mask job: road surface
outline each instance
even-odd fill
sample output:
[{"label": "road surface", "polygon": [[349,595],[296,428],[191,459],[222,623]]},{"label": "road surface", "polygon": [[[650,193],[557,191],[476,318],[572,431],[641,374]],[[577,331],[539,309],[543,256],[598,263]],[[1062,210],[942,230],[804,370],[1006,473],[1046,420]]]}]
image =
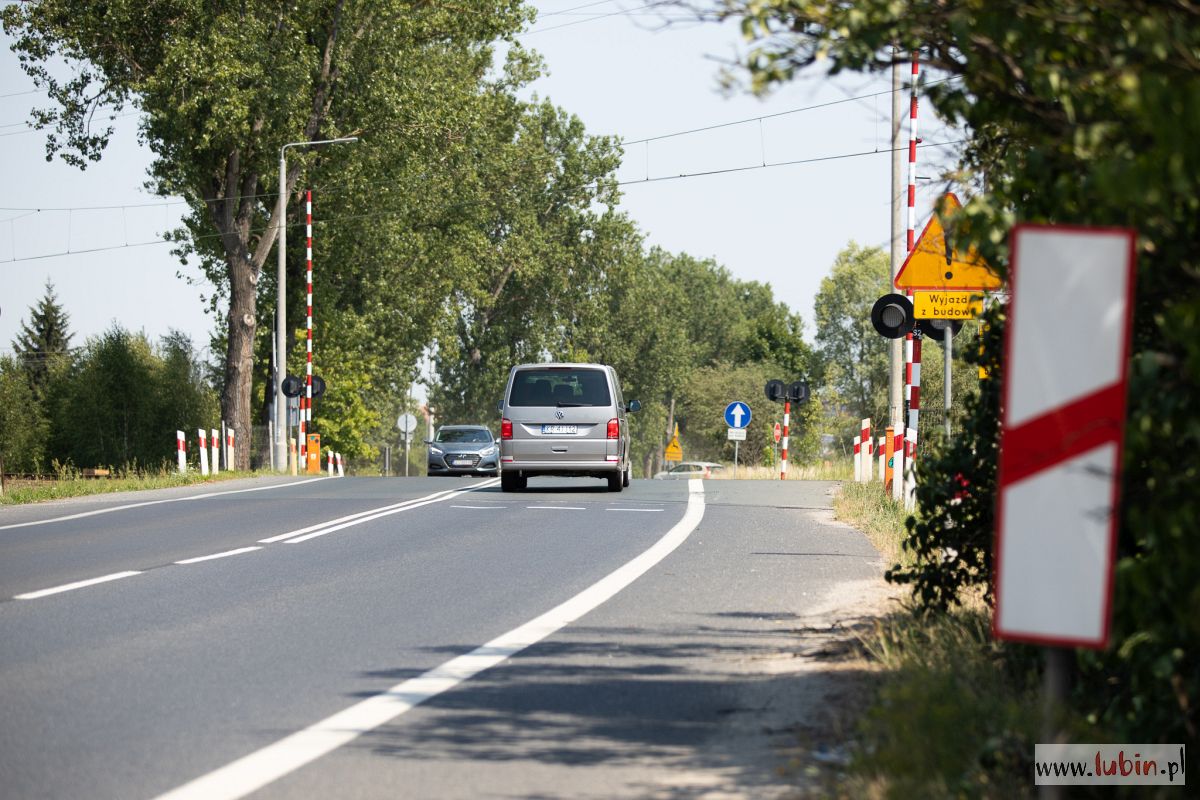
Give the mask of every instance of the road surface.
[{"label": "road surface", "polygon": [[788,785],[752,740],[762,732],[742,719],[799,692],[803,678],[760,668],[795,646],[797,620],[839,591],[880,577],[879,557],[861,534],[826,520],[834,483],[754,481],[638,481],[618,495],[591,480],[534,479],[526,493],[504,494],[493,479],[274,478],[0,509],[0,793],[6,798],[270,797],[457,798],[639,797],[766,796]]}]

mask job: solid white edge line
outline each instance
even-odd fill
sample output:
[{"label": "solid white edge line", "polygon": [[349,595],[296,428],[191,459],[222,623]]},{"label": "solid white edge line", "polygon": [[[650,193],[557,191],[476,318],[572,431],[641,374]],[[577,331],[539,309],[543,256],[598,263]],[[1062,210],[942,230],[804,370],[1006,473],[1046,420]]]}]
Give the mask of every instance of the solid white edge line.
[{"label": "solid white edge line", "polygon": [[187,565],[237,555],[262,549],[261,547],[255,546],[250,546],[219,553],[176,561],[174,564],[179,565]]},{"label": "solid white edge line", "polygon": [[292,772],[421,704],[542,640],[601,605],[654,566],[686,540],[705,514],[701,480],[689,480],[689,499],[685,516],[650,548],[588,588],[553,609],[471,651],[363,701],[160,796],[157,800],[236,800]]},{"label": "solid white edge line", "polygon": [[[308,529],[319,528],[313,532],[291,538],[284,539],[284,544],[297,544],[350,527],[375,520],[390,515],[455,498],[459,496],[495,485],[497,481],[493,480],[465,489],[437,493],[424,498],[408,501],[395,507],[390,506],[376,511],[367,512],[367,516],[360,514],[354,519],[339,524],[327,523],[321,526],[312,526]],[[281,537],[272,537],[277,540]]]},{"label": "solid white edge line", "polygon": [[457,490],[450,489],[440,491],[424,497],[415,498],[351,514],[272,536],[257,541],[263,544],[273,543],[287,539],[306,533],[380,512],[403,508],[421,501],[450,494]]},{"label": "solid white edge line", "polygon": [[216,492],[209,492],[195,495],[147,501],[91,511],[70,515],[41,520],[37,520],[0,526],[0,531],[10,529],[40,525],[77,519],[108,513],[154,505],[203,499],[234,494],[261,491],[280,488],[287,488],[318,480],[324,480],[324,476],[316,478],[309,478],[297,481],[250,488]]},{"label": "solid white edge line", "polygon": [[22,600],[35,599],[55,594],[141,574],[141,571],[126,571],[108,575],[41,590],[15,595],[13,599]]}]

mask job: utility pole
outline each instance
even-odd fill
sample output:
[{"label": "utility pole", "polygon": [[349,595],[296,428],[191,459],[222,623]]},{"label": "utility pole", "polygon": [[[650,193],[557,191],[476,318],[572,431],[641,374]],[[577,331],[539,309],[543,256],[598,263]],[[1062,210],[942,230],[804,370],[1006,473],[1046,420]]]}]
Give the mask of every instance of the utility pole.
[{"label": "utility pole", "polygon": [[[887,287],[887,291],[893,291],[894,281],[899,272],[905,258],[906,248],[903,238],[905,234],[902,197],[904,155],[900,141],[904,108],[901,95],[902,71],[899,48],[893,45],[891,144],[891,275],[893,283]],[[890,340],[889,416],[894,430],[904,432],[903,388],[904,338]]]}]

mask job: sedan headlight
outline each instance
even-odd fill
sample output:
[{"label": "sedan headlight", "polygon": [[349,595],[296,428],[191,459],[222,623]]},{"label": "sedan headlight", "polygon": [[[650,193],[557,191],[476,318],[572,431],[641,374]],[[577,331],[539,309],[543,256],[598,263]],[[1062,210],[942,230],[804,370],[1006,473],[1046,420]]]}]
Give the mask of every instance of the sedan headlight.
[{"label": "sedan headlight", "polygon": [[480,456],[486,456],[494,454],[496,452],[496,448],[493,444],[489,446],[484,448],[480,452]]},{"label": "sedan headlight", "polygon": [[429,451],[432,454],[438,455],[442,455],[443,451],[439,448],[435,446],[430,446]]}]

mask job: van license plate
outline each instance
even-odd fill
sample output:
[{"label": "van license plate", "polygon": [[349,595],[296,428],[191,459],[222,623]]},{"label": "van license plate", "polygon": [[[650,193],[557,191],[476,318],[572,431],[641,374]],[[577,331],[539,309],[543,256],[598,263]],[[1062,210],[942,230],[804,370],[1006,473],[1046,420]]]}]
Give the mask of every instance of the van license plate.
[{"label": "van license plate", "polygon": [[577,433],[577,425],[543,425],[541,431],[543,435],[573,435]]}]

